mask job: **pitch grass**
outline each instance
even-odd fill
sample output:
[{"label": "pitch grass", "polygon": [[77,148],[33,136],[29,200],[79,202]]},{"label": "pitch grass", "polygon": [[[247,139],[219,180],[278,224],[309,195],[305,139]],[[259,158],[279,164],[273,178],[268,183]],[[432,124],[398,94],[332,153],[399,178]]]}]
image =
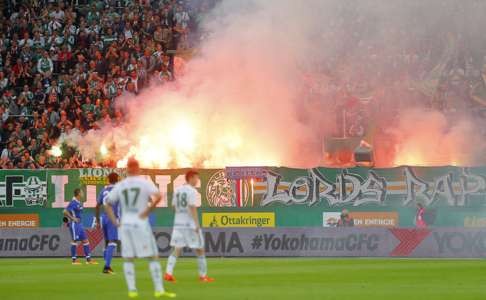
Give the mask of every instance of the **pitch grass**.
[{"label": "pitch grass", "polygon": [[[424,300],[439,299],[443,300],[486,299],[486,260],[426,260],[404,259],[225,259],[208,259],[210,275],[215,277],[216,281],[210,284],[202,284],[197,281],[195,259],[183,258],[178,261],[175,274],[178,280],[177,284],[165,283],[166,290],[178,293],[177,299],[217,300],[221,299],[282,300],[337,299],[341,300],[356,299]],[[0,259],[0,300],[23,299],[33,300],[37,299],[48,300],[65,299],[69,300],[126,299],[126,289],[120,259],[115,259],[113,267],[117,273],[114,277],[101,274],[101,265],[95,266],[90,265],[72,266],[69,259]],[[140,299],[152,299],[152,284],[146,262],[141,260],[137,264],[136,273]]]}]

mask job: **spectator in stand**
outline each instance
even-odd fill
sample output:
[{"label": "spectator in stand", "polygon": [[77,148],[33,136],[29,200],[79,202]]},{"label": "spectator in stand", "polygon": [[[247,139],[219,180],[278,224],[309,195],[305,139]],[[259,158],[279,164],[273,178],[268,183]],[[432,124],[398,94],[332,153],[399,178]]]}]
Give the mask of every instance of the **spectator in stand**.
[{"label": "spectator in stand", "polygon": [[45,78],[47,78],[51,76],[54,69],[53,61],[52,60],[49,56],[49,55],[48,51],[43,51],[42,57],[38,60],[37,67],[37,71]]},{"label": "spectator in stand", "polygon": [[337,227],[353,227],[354,225],[354,220],[350,217],[349,212],[347,209],[343,209],[340,216],[340,219],[338,220]]},{"label": "spectator in stand", "polygon": [[415,223],[417,228],[427,228],[427,224],[425,220],[425,210],[424,206],[420,203],[417,203],[417,210],[415,219]]}]

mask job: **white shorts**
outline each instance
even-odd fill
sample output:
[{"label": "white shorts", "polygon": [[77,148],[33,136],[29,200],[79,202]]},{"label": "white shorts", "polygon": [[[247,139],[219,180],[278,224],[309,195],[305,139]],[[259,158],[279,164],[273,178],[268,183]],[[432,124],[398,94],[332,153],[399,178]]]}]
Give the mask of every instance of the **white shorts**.
[{"label": "white shorts", "polygon": [[131,224],[123,224],[120,226],[119,233],[121,243],[121,247],[122,257],[127,258],[132,258],[136,257],[141,258],[158,256],[158,248],[150,225],[147,221],[147,223]]},{"label": "white shorts", "polygon": [[194,229],[186,228],[174,228],[172,234],[170,245],[173,247],[180,248],[187,247],[193,249],[204,249],[204,241],[202,232],[200,229],[197,233]]}]

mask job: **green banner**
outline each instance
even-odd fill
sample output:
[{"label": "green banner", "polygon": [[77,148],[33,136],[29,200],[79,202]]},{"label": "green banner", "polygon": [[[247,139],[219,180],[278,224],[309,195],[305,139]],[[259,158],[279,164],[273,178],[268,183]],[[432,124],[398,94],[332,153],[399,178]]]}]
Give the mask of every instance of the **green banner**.
[{"label": "green banner", "polygon": [[[470,168],[446,167],[428,168],[402,167],[388,169],[371,169],[363,168],[341,169],[318,168],[312,169],[266,168],[264,178],[227,179],[225,169],[210,169],[200,170],[202,184],[198,188],[202,212],[275,212],[276,226],[325,226],[326,218],[331,218],[345,208],[357,217],[362,218],[363,225],[389,225],[410,227],[414,225],[417,202],[425,206],[427,223],[432,226],[461,227],[486,227],[486,167]],[[91,217],[97,195],[106,183],[106,176],[111,172],[116,172],[124,177],[124,169],[77,169],[73,170],[0,170],[0,215],[25,214],[39,214],[40,227],[53,227],[61,225],[62,210],[71,198],[75,188],[80,187],[84,190],[86,211]],[[168,170],[143,170],[143,174],[155,182],[165,197],[156,213],[155,224],[159,226],[172,226],[172,213],[169,208],[173,190],[184,183],[185,169]]]}]

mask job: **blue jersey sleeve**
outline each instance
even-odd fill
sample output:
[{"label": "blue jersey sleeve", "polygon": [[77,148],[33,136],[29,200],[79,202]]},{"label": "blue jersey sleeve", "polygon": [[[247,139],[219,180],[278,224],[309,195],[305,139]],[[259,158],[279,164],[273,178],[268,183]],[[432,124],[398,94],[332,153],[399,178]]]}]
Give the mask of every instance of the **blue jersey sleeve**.
[{"label": "blue jersey sleeve", "polygon": [[74,201],[70,201],[67,207],[66,208],[67,211],[72,212],[75,208],[75,203]]},{"label": "blue jersey sleeve", "polygon": [[97,203],[98,205],[102,205],[105,203],[103,203],[105,191],[104,187],[98,195],[97,199]]},{"label": "blue jersey sleeve", "polygon": [[72,200],[71,201],[67,207],[66,210],[68,210],[74,217],[79,218],[81,217],[81,206],[79,202]]}]

